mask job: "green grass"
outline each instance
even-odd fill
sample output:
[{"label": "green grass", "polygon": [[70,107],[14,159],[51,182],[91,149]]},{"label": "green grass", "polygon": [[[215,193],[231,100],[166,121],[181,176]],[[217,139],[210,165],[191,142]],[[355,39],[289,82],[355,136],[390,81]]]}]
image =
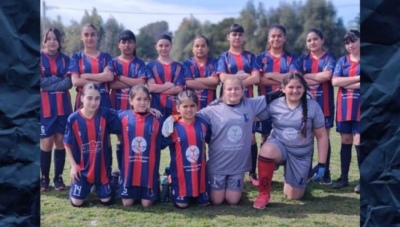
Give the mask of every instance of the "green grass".
[{"label": "green grass", "polygon": [[[352,191],[359,178],[354,148],[349,176],[350,186],[339,190],[332,189],[331,186],[322,186],[314,182],[308,186],[304,198],[300,201],[290,201],[283,196],[283,167],[275,172],[270,204],[264,211],[252,209],[252,202],[257,195],[257,188],[246,182],[242,200],[239,205],[234,206],[226,205],[202,207],[192,206],[185,210],[175,209],[171,203],[158,203],[148,208],[142,208],[140,204],[132,207],[123,207],[120,200],[110,207],[105,207],[100,204],[96,195],[92,193],[86,201],[87,206],[80,208],[73,208],[68,202],[68,190],[62,191],[51,190],[41,194],[41,226],[119,226],[253,226],[359,226],[359,196]],[[340,174],[340,161],[339,157],[340,143],[340,136],[333,128],[330,135],[332,148],[331,165],[332,178],[337,179]],[[162,150],[160,173],[169,162],[169,154],[167,150]],[[69,183],[69,163],[67,159],[63,177],[65,182]],[[112,143],[115,144],[116,137],[112,135]],[[257,141],[260,142],[260,137],[257,133]],[[73,99],[76,94],[72,92]],[[316,161],[317,155],[313,157]]]}]

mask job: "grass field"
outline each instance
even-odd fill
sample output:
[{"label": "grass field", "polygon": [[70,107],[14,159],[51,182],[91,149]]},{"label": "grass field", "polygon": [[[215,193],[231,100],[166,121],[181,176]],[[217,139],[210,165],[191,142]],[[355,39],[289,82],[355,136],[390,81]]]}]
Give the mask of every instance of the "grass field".
[{"label": "grass field", "polygon": [[[120,200],[110,207],[105,207],[100,204],[95,194],[90,195],[86,202],[87,206],[80,208],[73,208],[68,202],[68,190],[62,191],[51,190],[41,194],[41,226],[113,226],[117,227],[126,226],[243,226],[359,226],[359,195],[353,192],[353,188],[357,184],[359,176],[356,161],[356,156],[353,148],[352,162],[349,176],[350,186],[339,190],[334,189],[330,186],[322,186],[316,183],[310,184],[303,199],[299,201],[291,201],[282,196],[283,185],[282,181],[283,167],[275,172],[270,203],[266,209],[261,211],[252,208],[252,202],[257,195],[257,188],[246,182],[242,200],[239,205],[233,206],[227,205],[200,207],[191,205],[188,209],[182,210],[173,207],[172,203],[158,203],[149,208],[142,208],[140,204],[132,207],[123,207]],[[331,159],[331,171],[333,180],[340,176],[340,161],[339,157],[340,143],[340,136],[332,128],[331,133],[332,154]],[[169,162],[169,154],[168,150],[162,150],[160,174]],[[69,186],[69,162],[67,159],[63,176],[65,181]],[[116,139],[113,135],[111,141],[115,144]],[[257,142],[261,137],[257,135]],[[71,96],[76,97],[74,92]]]}]

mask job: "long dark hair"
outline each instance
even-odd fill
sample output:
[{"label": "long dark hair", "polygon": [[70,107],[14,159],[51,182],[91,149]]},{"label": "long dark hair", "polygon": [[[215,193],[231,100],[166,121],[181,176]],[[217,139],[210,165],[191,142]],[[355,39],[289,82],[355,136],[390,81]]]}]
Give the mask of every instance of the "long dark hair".
[{"label": "long dark hair", "polygon": [[302,85],[304,88],[304,92],[301,98],[302,108],[302,118],[301,129],[301,133],[304,138],[306,138],[307,132],[306,128],[308,116],[307,96],[307,92],[308,88],[307,83],[301,74],[297,73],[289,73],[291,74],[287,74],[283,77],[282,84],[284,86],[286,86],[291,80],[295,79],[299,80]]},{"label": "long dark hair", "polygon": [[43,43],[46,43],[47,41],[48,36],[50,32],[53,32],[55,35],[59,45],[59,49],[58,47],[57,51],[60,52],[62,48],[61,41],[61,35],[62,37],[61,33],[57,28],[53,27],[49,27],[44,33],[44,39]]}]

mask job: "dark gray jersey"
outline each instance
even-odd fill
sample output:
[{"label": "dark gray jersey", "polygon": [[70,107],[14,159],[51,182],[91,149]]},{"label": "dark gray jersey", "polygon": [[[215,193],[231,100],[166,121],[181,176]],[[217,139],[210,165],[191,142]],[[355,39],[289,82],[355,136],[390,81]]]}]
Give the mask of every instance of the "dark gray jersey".
[{"label": "dark gray jersey", "polygon": [[198,115],[206,120],[211,126],[212,133],[209,146],[207,166],[209,174],[221,174],[225,175],[240,174],[250,170],[251,166],[251,157],[250,152],[252,137],[252,132],[254,117],[258,115],[259,118],[265,119],[266,115],[266,104],[265,97],[263,96],[253,98],[246,98],[239,104],[233,107],[229,106],[222,102],[218,104],[204,108],[198,112]]}]

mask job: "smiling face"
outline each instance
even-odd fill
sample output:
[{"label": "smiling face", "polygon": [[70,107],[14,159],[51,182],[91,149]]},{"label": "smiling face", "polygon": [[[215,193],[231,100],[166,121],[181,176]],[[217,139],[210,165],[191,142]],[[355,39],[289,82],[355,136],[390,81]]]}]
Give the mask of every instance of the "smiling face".
[{"label": "smiling face", "polygon": [[319,35],[314,32],[309,32],[306,38],[307,48],[312,52],[318,52],[322,50],[322,48],[324,41]]},{"label": "smiling face", "polygon": [[280,49],[282,50],[284,45],[286,41],[286,37],[282,30],[277,28],[273,28],[269,30],[268,37],[268,42],[271,48],[276,49]]},{"label": "smiling face", "polygon": [[360,53],[360,39],[355,40],[357,41],[351,42],[346,42],[345,44],[345,48],[349,54],[355,55],[359,55]]},{"label": "smiling face", "polygon": [[223,93],[226,104],[231,105],[238,104],[242,98],[244,94],[243,86],[242,85],[239,80],[240,79],[234,79],[236,80],[231,80],[225,81],[225,83],[223,85],[224,89]]},{"label": "smiling face", "polygon": [[201,38],[196,38],[194,41],[193,48],[192,50],[195,57],[199,59],[202,59],[207,57],[208,56],[209,48],[205,39],[200,37]]},{"label": "smiling face", "polygon": [[91,113],[96,112],[100,105],[100,93],[97,89],[91,88],[92,89],[88,89],[84,90],[83,94],[81,97],[81,101],[83,105],[83,109],[84,109],[89,113]]},{"label": "smiling face", "polygon": [[57,52],[60,46],[59,42],[56,35],[53,31],[49,31],[46,36],[44,42],[44,46],[47,51],[49,54],[53,54]]},{"label": "smiling face", "polygon": [[140,89],[136,91],[133,97],[129,101],[135,112],[142,113],[146,112],[149,106],[150,102],[150,98],[148,94],[144,91]]},{"label": "smiling face", "polygon": [[156,45],[156,49],[160,57],[169,57],[170,52],[172,47],[172,45],[170,41],[166,39],[161,39],[157,41]]},{"label": "smiling face", "polygon": [[98,35],[96,30],[93,27],[89,26],[84,26],[81,33],[81,40],[83,43],[85,48],[96,48],[98,39]]},{"label": "smiling face", "polygon": [[289,81],[286,85],[284,85],[282,90],[285,95],[287,101],[291,103],[295,103],[300,102],[301,98],[303,95],[305,91],[305,89],[303,85],[300,81],[299,79],[295,78],[291,79]]}]

